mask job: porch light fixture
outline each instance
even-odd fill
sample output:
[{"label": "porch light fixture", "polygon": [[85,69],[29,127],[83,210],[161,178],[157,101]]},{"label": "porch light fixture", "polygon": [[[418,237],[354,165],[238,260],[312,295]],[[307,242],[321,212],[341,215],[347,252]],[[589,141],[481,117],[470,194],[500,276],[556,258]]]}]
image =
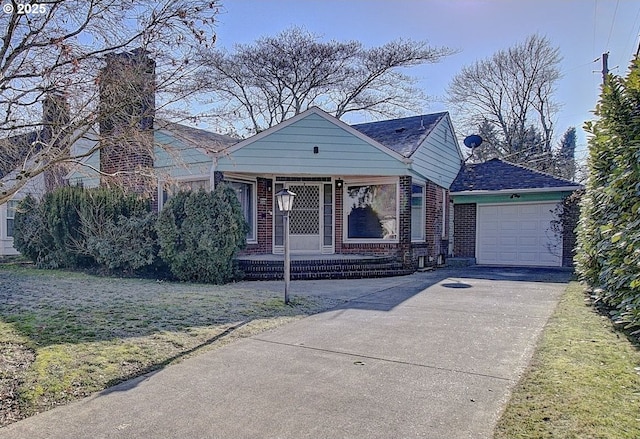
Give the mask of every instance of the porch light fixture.
[{"label": "porch light fixture", "polygon": [[284,232],[284,279],[285,283],[284,300],[285,304],[289,304],[290,271],[291,262],[290,261],[289,228],[289,215],[292,208],[294,199],[296,195],[295,193],[291,192],[286,188],[284,188],[276,193],[275,196],[277,200],[279,210],[283,212]]},{"label": "porch light fixture", "polygon": [[276,200],[277,198],[278,207],[280,211],[285,212],[285,215],[292,210],[293,202],[296,195],[295,193],[289,191],[288,189],[284,188],[275,194]]},{"label": "porch light fixture", "polygon": [[342,180],[339,179],[335,181],[336,185],[336,188],[341,189],[343,185],[343,180]]}]

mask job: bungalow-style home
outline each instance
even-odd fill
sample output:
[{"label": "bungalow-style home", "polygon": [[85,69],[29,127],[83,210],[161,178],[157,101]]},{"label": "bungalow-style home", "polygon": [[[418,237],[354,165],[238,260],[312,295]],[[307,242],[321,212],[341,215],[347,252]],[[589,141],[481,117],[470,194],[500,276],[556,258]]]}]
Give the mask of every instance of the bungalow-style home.
[{"label": "bungalow-style home", "polygon": [[[278,210],[274,194],[285,187],[296,194],[290,218],[290,246],[294,259],[292,271],[294,278],[338,276],[342,277],[409,273],[420,267],[443,262],[448,252],[449,226],[448,188],[460,169],[462,157],[448,113],[438,113],[350,126],[317,108],[311,109],[243,141],[178,124],[163,123],[153,134],[155,147],[152,163],[159,180],[157,187],[157,205],[160,210],[172,193],[180,189],[210,189],[222,182],[230,184],[236,191],[249,226],[246,249],[239,259],[241,266],[249,278],[270,278],[282,272],[283,235],[283,214]],[[102,152],[86,159],[90,167],[76,169],[66,177],[73,184],[81,182],[86,187],[98,185],[100,178],[90,169],[103,167]]]},{"label": "bungalow-style home", "polygon": [[439,113],[350,126],[317,108],[312,108],[276,126],[214,154],[211,166],[215,173],[215,181],[227,181],[235,187],[250,225],[242,267],[250,274],[257,264],[255,278],[270,271],[269,265],[277,265],[260,256],[283,254],[283,214],[277,209],[273,195],[285,187],[296,194],[290,221],[290,243],[292,254],[306,255],[298,265],[324,272],[323,264],[338,267],[336,275],[378,275],[413,272],[416,268],[444,260],[448,247],[448,188],[457,174],[462,158],[448,113]]},{"label": "bungalow-style home", "polygon": [[572,250],[575,244],[574,230],[563,230],[559,223],[563,199],[583,186],[579,184],[497,159],[493,159],[486,162],[463,166],[450,188],[454,208],[453,255],[457,258],[466,259],[481,265],[534,266],[572,266]]}]

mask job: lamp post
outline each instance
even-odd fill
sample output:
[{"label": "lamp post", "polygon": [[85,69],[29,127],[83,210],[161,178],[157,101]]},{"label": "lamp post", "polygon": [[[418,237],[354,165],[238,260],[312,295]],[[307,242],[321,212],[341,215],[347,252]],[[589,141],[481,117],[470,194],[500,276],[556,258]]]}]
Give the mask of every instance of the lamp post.
[{"label": "lamp post", "polygon": [[285,283],[284,300],[285,304],[289,304],[290,269],[289,221],[289,215],[292,208],[294,199],[296,195],[295,193],[291,192],[286,188],[284,188],[275,194],[277,201],[279,210],[283,213],[283,221],[284,229],[283,233],[284,255],[284,279]]}]

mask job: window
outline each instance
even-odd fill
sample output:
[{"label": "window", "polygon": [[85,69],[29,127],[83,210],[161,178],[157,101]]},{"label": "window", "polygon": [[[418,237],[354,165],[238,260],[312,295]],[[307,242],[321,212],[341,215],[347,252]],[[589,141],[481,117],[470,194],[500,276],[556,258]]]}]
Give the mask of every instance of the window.
[{"label": "window", "polygon": [[352,184],[346,185],[344,207],[347,220],[346,229],[346,239],[367,239],[396,240],[398,235],[397,206],[398,193],[396,183]]},{"label": "window", "polygon": [[177,181],[175,185],[176,189],[175,191],[197,191],[202,189],[206,191],[210,190],[210,181],[207,177],[207,179],[194,180],[188,181]]},{"label": "window", "polygon": [[201,178],[192,180],[177,180],[158,185],[162,190],[159,196],[158,210],[160,211],[164,205],[171,197],[173,195],[180,191],[197,191],[201,189],[209,192],[211,186],[209,177],[205,178]]},{"label": "window", "polygon": [[256,241],[256,235],[255,192],[255,183],[252,182],[228,181],[227,182],[234,190],[240,203],[245,219],[249,226],[249,231],[247,234],[247,242]]},{"label": "window", "polygon": [[13,237],[14,233],[14,222],[16,209],[19,203],[19,200],[10,200],[7,202],[6,225],[6,237]]},{"label": "window", "polygon": [[414,184],[412,185],[411,208],[411,237],[412,241],[425,241],[425,219],[426,215],[425,208],[425,186]]}]

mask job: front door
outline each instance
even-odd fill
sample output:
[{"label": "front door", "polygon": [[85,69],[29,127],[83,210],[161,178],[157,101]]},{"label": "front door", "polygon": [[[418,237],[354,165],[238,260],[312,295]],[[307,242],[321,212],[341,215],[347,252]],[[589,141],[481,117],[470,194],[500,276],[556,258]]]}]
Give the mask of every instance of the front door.
[{"label": "front door", "polygon": [[321,249],[321,229],[320,206],[320,185],[315,184],[307,185],[289,184],[288,189],[297,195],[294,200],[293,209],[290,215],[290,248],[292,252],[309,253],[319,253]]},{"label": "front door", "polygon": [[[322,253],[322,226],[321,205],[322,185],[315,183],[304,183],[292,182],[290,183],[276,183],[275,188],[276,193],[284,187],[296,194],[293,205],[293,209],[290,213],[290,249],[292,253]],[[276,214],[275,231],[275,250],[278,254],[282,251],[283,239],[283,227],[282,214],[275,204],[274,209]]]}]

